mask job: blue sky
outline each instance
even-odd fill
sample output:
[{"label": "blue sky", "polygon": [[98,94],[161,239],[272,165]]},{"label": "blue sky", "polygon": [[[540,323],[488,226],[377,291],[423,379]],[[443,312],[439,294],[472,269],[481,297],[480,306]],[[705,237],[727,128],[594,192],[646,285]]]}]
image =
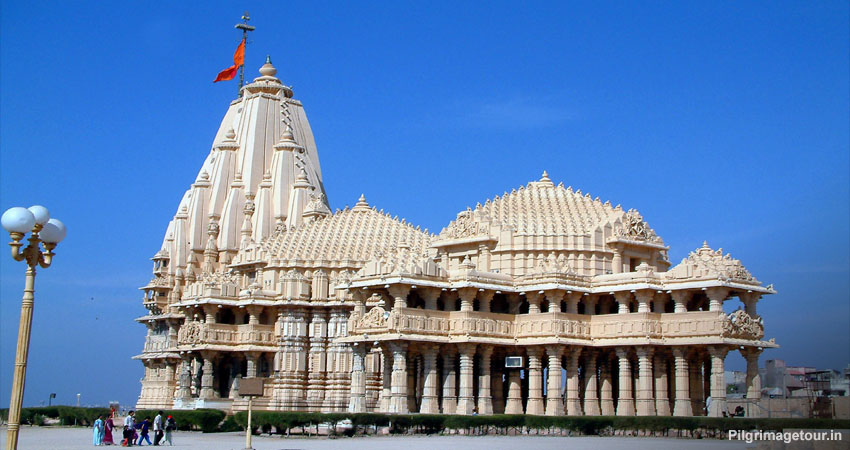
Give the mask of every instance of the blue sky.
[{"label": "blue sky", "polygon": [[[132,320],[144,313],[138,288],[150,279],[151,257],[159,248],[166,225],[209,150],[216,129],[236,91],[236,82],[211,84],[217,72],[228,66],[240,37],[233,26],[247,7],[257,28],[246,51],[247,76],[253,78],[267,53],[306,109],[317,140],[325,183],[332,209],[354,204],[361,191],[375,205],[438,233],[461,210],[537,178],[545,168],[553,180],[639,211],[669,246],[674,264],[705,241],[741,260],[757,278],[780,291],[758,303],[769,337],[775,337],[783,348],[766,352],[761,359],[781,358],[793,365],[841,368],[850,362],[850,86],[847,2],[562,2],[519,4],[515,2],[267,2],[1,2],[0,13],[0,209],[43,203],[70,228],[51,268],[39,271],[25,405],[37,405],[55,391],[59,403],[73,403],[80,392],[83,404],[135,403],[143,365],[129,358],[141,351],[145,329]],[[25,265],[0,257],[0,404],[8,405]],[[743,359],[732,353],[727,366],[743,369]]]}]

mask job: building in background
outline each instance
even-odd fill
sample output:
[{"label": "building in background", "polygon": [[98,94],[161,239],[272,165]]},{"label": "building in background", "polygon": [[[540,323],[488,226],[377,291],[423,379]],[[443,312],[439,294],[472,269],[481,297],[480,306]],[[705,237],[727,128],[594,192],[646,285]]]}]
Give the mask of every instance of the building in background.
[{"label": "building in background", "polygon": [[[437,236],[368,204],[362,195],[353,207],[332,213],[324,191],[317,149],[303,108],[269,62],[230,105],[194,183],[183,196],[153,262],[153,279],[142,288],[148,313],[137,320],[148,328],[143,352],[136,357],[146,366],[137,408],[217,408],[231,411],[247,409],[247,401],[235,393],[242,377],[265,378],[265,395],[254,400],[255,409],[291,411],[366,411],[474,414],[513,413],[561,415],[723,415],[727,412],[724,361],[729,351],[740,351],[748,361],[744,387],[750,400],[761,396],[758,355],[777,344],[764,338],[763,321],[756,311],[757,300],[776,291],[755,279],[739,261],[705,244],[674,266],[667,258],[668,247],[637,211],[625,209],[542,177],[461,212]],[[736,297],[743,307],[727,316],[722,305]]]}]

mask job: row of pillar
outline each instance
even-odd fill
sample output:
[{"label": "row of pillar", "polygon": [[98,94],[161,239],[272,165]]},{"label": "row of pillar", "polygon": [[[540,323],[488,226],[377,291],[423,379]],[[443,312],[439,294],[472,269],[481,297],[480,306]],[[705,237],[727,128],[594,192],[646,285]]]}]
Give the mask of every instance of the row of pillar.
[{"label": "row of pillar", "polygon": [[[415,413],[417,391],[422,395],[417,412],[435,414],[490,414],[503,411],[507,414],[561,415],[682,416],[702,415],[703,397],[712,397],[707,415],[720,417],[726,409],[724,363],[728,346],[708,346],[696,351],[689,347],[673,347],[670,353],[663,347],[620,347],[613,350],[559,345],[524,348],[528,363],[522,373],[517,370],[493,371],[491,365],[495,348],[490,345],[462,344],[439,346],[435,344],[417,345],[416,349],[421,356],[421,390],[415,383],[413,353],[408,342],[400,341],[382,346],[384,383],[375,410],[392,413]],[[365,363],[367,347],[361,343],[354,347],[352,381],[349,408],[351,412],[367,412]],[[760,394],[758,363],[759,349],[742,349],[748,364],[748,398],[758,398]],[[527,394],[523,395],[522,377],[527,379]],[[504,383],[508,384],[506,399],[501,396]],[[442,358],[442,373],[439,372],[438,358]]]}]

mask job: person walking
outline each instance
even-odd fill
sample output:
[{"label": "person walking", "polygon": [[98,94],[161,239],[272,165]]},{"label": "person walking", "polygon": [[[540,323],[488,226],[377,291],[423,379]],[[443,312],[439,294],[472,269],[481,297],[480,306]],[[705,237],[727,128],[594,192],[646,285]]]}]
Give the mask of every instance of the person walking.
[{"label": "person walking", "polygon": [[130,447],[134,444],[135,424],[135,411],[130,410],[124,420],[123,437],[122,446]]},{"label": "person walking", "polygon": [[99,415],[97,419],[94,421],[93,428],[93,445],[98,446],[102,445],[103,441],[104,433],[104,425],[103,416]]},{"label": "person walking", "polygon": [[158,411],[158,412],[153,422],[154,437],[153,446],[159,446],[160,442],[163,437],[163,422],[162,411]]},{"label": "person walking", "polygon": [[151,423],[149,417],[146,417],[139,425],[140,433],[137,444],[139,446],[143,445],[143,441],[147,441],[148,445],[152,445],[151,441],[149,437],[149,432]]},{"label": "person walking", "polygon": [[165,441],[169,443],[170,446],[173,446],[172,437],[172,432],[176,430],[176,422],[173,416],[169,415],[166,421],[165,426]]},{"label": "person walking", "polygon": [[112,433],[114,429],[114,423],[111,415],[105,419],[104,424],[104,436],[102,442],[103,445],[114,445]]}]

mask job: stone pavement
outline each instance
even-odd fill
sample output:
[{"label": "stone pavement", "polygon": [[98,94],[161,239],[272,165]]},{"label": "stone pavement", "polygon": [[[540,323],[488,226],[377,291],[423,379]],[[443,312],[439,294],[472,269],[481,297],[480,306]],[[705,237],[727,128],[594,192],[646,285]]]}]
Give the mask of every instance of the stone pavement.
[{"label": "stone pavement", "polygon": [[[479,436],[475,437],[457,436],[380,436],[330,439],[324,438],[293,438],[285,439],[281,437],[254,436],[253,447],[257,450],[339,450],[358,449],[381,450],[422,450],[445,449],[484,450],[519,449],[552,450],[581,449],[637,450],[641,449],[660,450],[695,449],[738,449],[755,448],[754,444],[716,440],[700,440],[665,438],[581,437],[513,436]],[[19,450],[72,450],[93,448],[91,429],[67,427],[25,427],[21,429],[19,440]],[[241,433],[223,433],[205,434],[198,432],[175,432],[174,437],[175,447],[217,450],[244,450],[245,436]],[[5,448],[6,428],[0,426],[0,448]]]}]

